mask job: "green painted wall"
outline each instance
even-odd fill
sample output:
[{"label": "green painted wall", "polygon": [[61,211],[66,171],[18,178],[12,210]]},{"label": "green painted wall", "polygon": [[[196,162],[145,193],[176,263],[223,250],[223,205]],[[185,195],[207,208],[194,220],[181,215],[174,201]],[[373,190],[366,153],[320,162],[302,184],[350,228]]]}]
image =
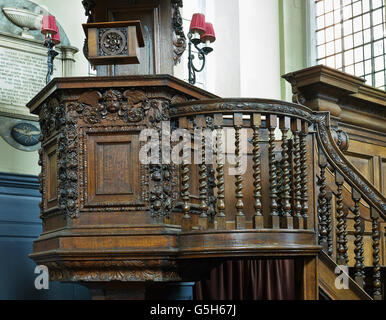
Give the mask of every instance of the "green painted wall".
[{"label": "green painted wall", "polygon": [[[280,67],[281,75],[308,67],[307,66],[307,24],[306,14],[307,10],[307,0],[279,0],[279,15],[280,37]],[[281,81],[281,100],[292,101],[292,96],[291,87],[283,78]]]}]

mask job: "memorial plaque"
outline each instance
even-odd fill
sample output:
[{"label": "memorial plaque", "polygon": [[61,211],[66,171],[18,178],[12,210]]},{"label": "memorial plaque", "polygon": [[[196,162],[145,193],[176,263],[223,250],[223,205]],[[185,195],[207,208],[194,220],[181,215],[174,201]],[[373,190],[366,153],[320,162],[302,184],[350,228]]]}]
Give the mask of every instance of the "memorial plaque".
[{"label": "memorial plaque", "polygon": [[46,58],[43,56],[23,51],[15,50],[8,48],[0,47],[0,106],[7,108],[11,108],[13,106],[20,106],[24,107],[45,85],[45,80],[47,69]]}]

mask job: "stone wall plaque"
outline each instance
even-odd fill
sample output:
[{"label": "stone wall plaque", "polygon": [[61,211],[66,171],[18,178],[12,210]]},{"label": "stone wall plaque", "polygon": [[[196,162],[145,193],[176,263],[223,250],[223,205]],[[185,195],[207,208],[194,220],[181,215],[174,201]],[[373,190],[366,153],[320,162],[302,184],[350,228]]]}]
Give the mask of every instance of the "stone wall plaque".
[{"label": "stone wall plaque", "polygon": [[8,106],[14,105],[17,106],[25,106],[45,85],[45,77],[47,72],[46,57],[22,51],[18,51],[0,46],[0,104]]}]

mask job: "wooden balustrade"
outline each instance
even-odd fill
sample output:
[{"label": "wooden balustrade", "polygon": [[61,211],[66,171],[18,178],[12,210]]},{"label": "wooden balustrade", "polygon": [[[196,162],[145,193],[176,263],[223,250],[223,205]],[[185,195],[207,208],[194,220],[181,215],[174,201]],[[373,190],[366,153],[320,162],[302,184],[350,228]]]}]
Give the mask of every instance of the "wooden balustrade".
[{"label": "wooden balustrade", "polygon": [[[324,251],[340,265],[348,265],[351,254],[348,244],[347,212],[354,214],[354,246],[353,251],[355,262],[353,272],[353,277],[359,286],[364,287],[376,298],[381,297],[380,266],[379,219],[385,219],[384,198],[367,183],[353,167],[349,172],[345,171],[346,160],[333,141],[328,125],[328,114],[309,112],[308,116],[296,108],[283,110],[257,101],[241,101],[227,100],[219,102],[205,102],[177,105],[172,111],[173,117],[194,118],[196,113],[203,115],[214,117],[216,132],[216,159],[213,164],[217,173],[214,193],[217,201],[216,214],[216,222],[212,227],[217,230],[241,230],[245,229],[281,231],[290,230],[318,230],[318,240]],[[364,283],[364,269],[363,220],[360,208],[361,202],[366,202],[372,212],[372,230],[373,284],[371,288],[367,288]],[[236,175],[232,177],[226,174],[230,165],[225,161],[223,136],[228,129],[234,131],[234,141],[226,140],[225,145],[234,144]],[[240,133],[242,129],[248,130],[248,172],[240,175]],[[318,171],[313,173],[310,154],[312,149],[308,144],[316,139]],[[346,206],[342,195],[346,184],[352,187],[352,207]],[[335,188],[327,184],[327,177],[332,173],[335,177]],[[316,187],[316,212],[309,202],[315,203],[313,191]],[[202,179],[205,172],[190,169],[190,173],[199,172]],[[364,184],[367,188],[358,189],[358,183]],[[193,227],[193,232],[199,232],[200,227]],[[282,137],[278,139],[278,131]],[[336,159],[344,159],[337,163]],[[327,153],[329,147],[331,152]]]},{"label": "wooden balustrade", "polygon": [[[353,256],[352,269],[352,275],[357,285],[364,289],[376,299],[382,299],[380,265],[380,245],[379,241],[380,235],[380,226],[379,219],[385,220],[385,203],[384,198],[380,195],[371,187],[360,189],[354,183],[359,180],[349,178],[343,174],[336,162],[331,160],[323,150],[323,145],[319,144],[318,164],[320,169],[318,182],[319,186],[318,195],[319,237],[319,242],[326,253],[331,256],[336,252],[335,260],[338,265],[349,265],[349,255]],[[371,223],[371,236],[372,244],[371,248],[372,252],[365,252],[364,239],[365,221],[361,212],[361,208],[369,208]],[[352,213],[354,221],[353,246],[352,252],[349,252],[348,241],[348,231],[347,222],[348,212]],[[367,266],[372,268],[372,281],[365,283],[365,256],[372,256],[372,264]],[[336,188],[333,190],[327,190],[326,177],[327,170],[334,174]],[[351,193],[352,203],[348,206],[344,206],[343,191]],[[335,244],[332,240],[332,231],[333,220],[335,220],[335,233],[336,237]],[[369,195],[374,197],[378,196],[380,201],[375,203],[370,199]],[[334,148],[334,152],[344,159],[337,149]],[[332,201],[335,196],[335,206],[332,205]],[[353,171],[355,175],[361,176],[358,172]],[[352,189],[345,188],[346,185]],[[363,178],[364,183],[368,182]],[[370,194],[369,189],[374,193]]]},{"label": "wooden balustrade", "polygon": [[[205,137],[200,138],[201,163],[188,166],[183,162],[180,169],[181,181],[181,200],[183,211],[186,217],[187,209],[197,204],[196,197],[188,192],[188,181],[198,181],[199,212],[198,224],[190,227],[195,232],[211,229],[220,230],[268,229],[287,230],[312,230],[315,223],[310,224],[308,200],[312,195],[308,190],[308,181],[313,181],[313,175],[309,176],[310,167],[308,156],[310,148],[307,144],[307,138],[313,135],[308,132],[310,121],[296,115],[264,110],[258,103],[251,103],[247,112],[241,108],[237,108],[238,103],[234,102],[234,110],[209,110],[213,105],[200,102],[203,112],[183,112],[184,105],[176,105],[172,112],[172,119],[178,119],[182,129],[192,122],[198,130],[206,127],[205,117],[213,118],[214,138],[213,145],[209,146],[205,144]],[[213,167],[216,173],[214,186],[212,191],[216,199],[214,224],[208,224],[208,200],[206,196],[210,188],[208,182],[209,166]],[[205,147],[213,147],[214,151],[213,163],[205,163]],[[232,149],[234,153],[235,163],[231,164],[227,159],[228,154],[225,149]],[[247,157],[247,172],[241,172],[242,157]],[[248,137],[248,154],[241,148],[247,135]],[[227,174],[233,165],[235,176]],[[270,201],[263,201],[263,195],[268,195]],[[245,129],[248,135],[240,134]],[[280,130],[282,138],[277,137]],[[190,197],[190,203],[186,202]]]}]

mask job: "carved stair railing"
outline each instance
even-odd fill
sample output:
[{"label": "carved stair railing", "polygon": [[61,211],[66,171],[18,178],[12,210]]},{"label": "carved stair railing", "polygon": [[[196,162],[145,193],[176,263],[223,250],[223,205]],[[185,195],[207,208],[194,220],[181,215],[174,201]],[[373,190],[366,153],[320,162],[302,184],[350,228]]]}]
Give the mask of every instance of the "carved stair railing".
[{"label": "carved stair railing", "polygon": [[[330,112],[314,112],[304,106],[277,101],[228,99],[222,100],[193,102],[171,106],[170,110],[171,118],[179,123],[180,127],[192,132],[193,128],[202,129],[209,127],[217,130],[213,136],[217,150],[221,150],[225,141],[221,138],[224,134],[223,129],[230,129],[234,131],[235,138],[233,142],[236,159],[235,165],[236,173],[232,180],[224,173],[228,168],[221,152],[214,152],[213,162],[206,164],[203,152],[201,165],[189,165],[185,158],[180,168],[181,194],[179,206],[181,214],[176,213],[176,221],[182,225],[183,233],[202,233],[211,230],[242,230],[246,229],[261,230],[317,230],[319,244],[328,255],[332,257],[332,246],[336,246],[336,264],[341,265],[348,265],[347,228],[347,209],[352,211],[354,218],[355,272],[354,279],[360,287],[364,288],[364,252],[362,239],[363,235],[361,209],[367,206],[371,212],[372,231],[372,252],[365,252],[373,257],[371,286],[366,287],[375,299],[381,299],[380,232],[380,220],[385,221],[386,215],[386,206],[385,199],[380,193],[346,158],[334,140],[335,134],[330,126]],[[237,174],[240,164],[240,129],[249,129],[249,166],[246,174]],[[348,185],[351,189],[352,207],[344,209],[342,192]],[[335,176],[336,187],[333,198],[327,183],[327,173]],[[336,221],[336,242],[332,237],[332,220]],[[279,128],[283,137],[279,142],[274,136]],[[312,173],[313,163],[319,168],[319,172]],[[197,181],[199,188],[193,192],[192,184]],[[210,186],[209,177],[214,178],[215,183]],[[308,148],[315,141],[314,152]],[[332,211],[332,198],[335,202]],[[315,187],[316,195],[311,191]],[[208,195],[211,189],[212,198]],[[203,147],[206,140],[202,139]]]},{"label": "carved stair railing", "polygon": [[[381,287],[380,242],[380,221],[386,221],[386,202],[383,196],[346,158],[335,142],[330,126],[328,113],[315,114],[317,127],[317,135],[319,152],[318,159],[320,171],[319,179],[318,210],[320,223],[319,234],[319,242],[325,252],[332,257],[333,245],[331,237],[332,228],[331,224],[332,219],[336,218],[336,264],[347,266],[349,261],[348,255],[347,236],[347,211],[350,210],[354,216],[354,247],[355,260],[354,273],[354,278],[358,285],[365,289],[364,254],[371,254],[373,259],[372,273],[372,282],[366,288],[374,299],[382,299]],[[372,239],[372,253],[364,252],[363,242],[364,228],[364,219],[361,213],[360,207],[369,208],[372,225],[371,235]],[[326,167],[335,175],[336,190],[335,195],[335,217],[331,217],[332,212],[331,207],[332,195],[326,184]],[[344,209],[343,190],[345,184],[351,187],[352,207]]]}]

